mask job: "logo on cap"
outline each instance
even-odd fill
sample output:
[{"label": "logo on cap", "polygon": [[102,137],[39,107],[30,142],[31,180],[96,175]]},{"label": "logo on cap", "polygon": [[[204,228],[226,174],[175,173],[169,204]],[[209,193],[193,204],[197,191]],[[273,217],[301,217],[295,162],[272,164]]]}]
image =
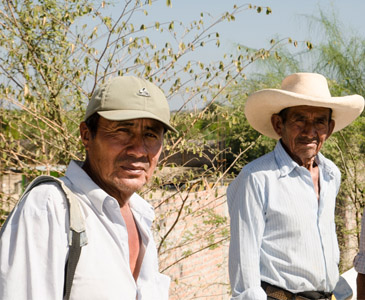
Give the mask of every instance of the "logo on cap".
[{"label": "logo on cap", "polygon": [[142,88],[138,91],[137,95],[146,97],[150,97],[150,95],[147,89],[146,88]]}]

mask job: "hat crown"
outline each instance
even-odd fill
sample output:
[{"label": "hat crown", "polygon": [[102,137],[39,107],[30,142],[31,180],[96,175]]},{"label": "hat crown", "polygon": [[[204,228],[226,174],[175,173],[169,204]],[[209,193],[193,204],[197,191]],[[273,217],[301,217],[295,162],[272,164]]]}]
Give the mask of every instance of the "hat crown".
[{"label": "hat crown", "polygon": [[286,77],[282,82],[281,89],[291,92],[308,96],[316,98],[331,98],[331,96],[326,79],[323,75],[314,73],[296,73]]},{"label": "hat crown", "polygon": [[119,121],[143,118],[149,118],[154,119],[163,123],[166,129],[177,131],[169,124],[170,114],[169,106],[165,96],[161,89],[154,84],[144,79],[132,76],[118,76],[109,80],[96,89],[91,98],[86,110],[85,116],[85,120],[96,112],[103,117],[109,120]]}]

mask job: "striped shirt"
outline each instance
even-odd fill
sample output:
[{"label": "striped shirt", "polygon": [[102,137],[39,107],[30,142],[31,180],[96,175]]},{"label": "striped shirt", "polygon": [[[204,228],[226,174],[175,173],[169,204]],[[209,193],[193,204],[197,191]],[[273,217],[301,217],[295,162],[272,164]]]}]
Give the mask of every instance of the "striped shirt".
[{"label": "striped shirt", "polygon": [[283,148],[279,141],[274,151],[265,155],[246,165],[235,180],[230,185],[227,192],[228,205],[231,221],[231,238],[229,252],[229,272],[232,291],[232,299],[266,300],[266,294],[260,286],[262,281],[281,287],[294,293],[306,291],[332,291],[338,280],[338,272],[339,254],[334,218],[336,197],[340,186],[340,172],[334,164],[319,153],[315,159],[319,169],[320,191],[320,198],[318,202],[310,172],[293,161]]},{"label": "striped shirt", "polygon": [[361,232],[360,241],[359,252],[355,258],[354,263],[355,270],[359,273],[365,274],[365,217],[364,213],[362,218],[361,225]]}]

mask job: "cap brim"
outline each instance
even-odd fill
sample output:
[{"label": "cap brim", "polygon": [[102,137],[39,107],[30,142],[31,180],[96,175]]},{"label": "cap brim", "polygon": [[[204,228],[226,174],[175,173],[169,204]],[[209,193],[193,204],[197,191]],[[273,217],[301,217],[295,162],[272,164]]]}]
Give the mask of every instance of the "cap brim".
[{"label": "cap brim", "polygon": [[117,121],[122,121],[136,119],[147,118],[156,120],[162,123],[164,127],[168,130],[170,130],[176,133],[178,133],[179,132],[166,121],[147,111],[131,110],[113,110],[111,111],[98,111],[97,113],[104,118],[108,120]]}]

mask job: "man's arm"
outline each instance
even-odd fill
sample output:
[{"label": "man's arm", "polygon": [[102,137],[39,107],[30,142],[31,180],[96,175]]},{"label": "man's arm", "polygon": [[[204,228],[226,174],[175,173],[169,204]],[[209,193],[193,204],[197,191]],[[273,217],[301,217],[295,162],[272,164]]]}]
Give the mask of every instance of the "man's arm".
[{"label": "man's arm", "polygon": [[234,182],[230,186],[227,192],[227,197],[229,208],[231,227],[231,235],[229,251],[229,273],[232,292],[232,299],[237,300],[250,299],[261,300],[266,300],[267,296],[261,287],[260,264],[260,248],[265,224],[263,208],[262,202],[258,186],[253,177],[240,174]]},{"label": "man's arm", "polygon": [[8,222],[0,240],[0,299],[6,300],[15,299],[19,300],[32,299],[63,299],[64,270],[67,251],[67,234],[65,229],[66,215],[66,203],[63,194],[53,184],[45,184],[34,188],[16,209]]}]

